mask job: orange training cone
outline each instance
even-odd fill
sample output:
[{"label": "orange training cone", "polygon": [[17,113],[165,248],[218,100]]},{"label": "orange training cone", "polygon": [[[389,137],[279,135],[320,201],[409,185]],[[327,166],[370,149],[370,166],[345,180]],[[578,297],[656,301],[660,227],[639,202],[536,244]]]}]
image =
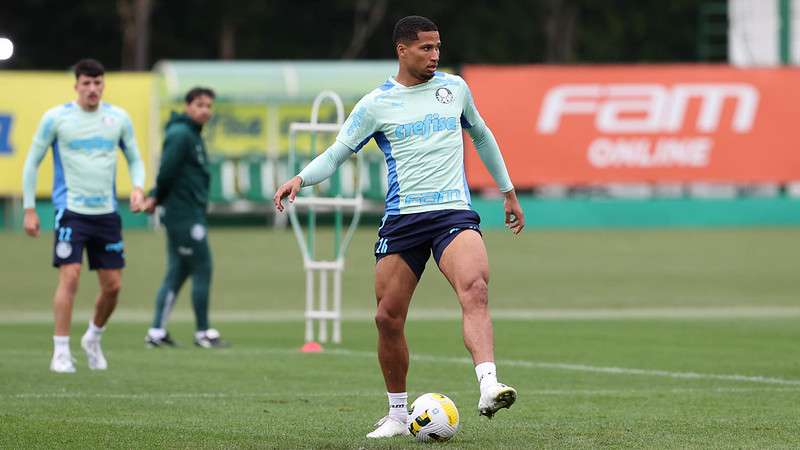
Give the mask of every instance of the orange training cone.
[{"label": "orange training cone", "polygon": [[304,353],[319,353],[324,351],[323,347],[318,343],[314,341],[309,341],[311,342],[307,342],[301,347],[300,351]]}]

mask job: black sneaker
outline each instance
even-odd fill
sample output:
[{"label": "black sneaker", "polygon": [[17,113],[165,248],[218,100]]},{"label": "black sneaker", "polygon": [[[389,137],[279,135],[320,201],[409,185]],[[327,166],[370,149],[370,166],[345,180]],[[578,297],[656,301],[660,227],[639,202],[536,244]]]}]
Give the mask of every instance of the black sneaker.
[{"label": "black sneaker", "polygon": [[174,342],[167,331],[164,337],[159,339],[151,337],[149,333],[145,336],[145,346],[148,348],[174,347],[176,347],[178,343]]},{"label": "black sneaker", "polygon": [[229,343],[221,339],[219,331],[215,329],[211,328],[205,331],[201,337],[195,337],[194,342],[195,345],[202,348],[222,348],[229,347]]}]

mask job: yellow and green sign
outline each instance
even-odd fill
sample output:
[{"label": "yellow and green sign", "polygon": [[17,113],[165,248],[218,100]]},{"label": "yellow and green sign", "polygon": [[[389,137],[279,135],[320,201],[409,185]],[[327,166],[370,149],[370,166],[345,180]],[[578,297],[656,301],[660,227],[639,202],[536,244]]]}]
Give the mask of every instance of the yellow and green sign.
[{"label": "yellow and green sign", "polygon": [[[67,72],[20,72],[6,71],[0,73],[0,156],[0,196],[22,196],[22,173],[25,159],[33,137],[43,114],[52,107],[74,100],[76,96],[74,89],[74,76]],[[140,153],[145,163],[149,185],[152,181],[149,152],[149,123],[153,75],[138,74],[107,74],[103,100],[123,108],[128,112],[132,120]],[[48,198],[51,193],[53,172],[51,156],[46,156],[39,168],[37,180],[37,196]],[[117,193],[125,197],[132,190],[127,165],[121,151],[117,171]]]}]

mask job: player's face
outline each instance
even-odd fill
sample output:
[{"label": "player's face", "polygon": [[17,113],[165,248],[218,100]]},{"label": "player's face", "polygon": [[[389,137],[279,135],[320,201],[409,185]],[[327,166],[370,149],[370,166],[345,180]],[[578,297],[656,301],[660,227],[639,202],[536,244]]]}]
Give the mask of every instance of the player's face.
[{"label": "player's face", "polygon": [[191,103],[187,104],[186,109],[187,115],[195,122],[201,125],[205,124],[212,117],[213,99],[205,95],[201,95],[194,98]]},{"label": "player's face", "polygon": [[438,66],[440,53],[441,43],[438,31],[428,31],[426,32],[417,32],[418,40],[405,44],[402,43],[398,45],[398,54],[401,64],[406,67],[409,73],[419,80],[426,81],[432,78]]},{"label": "player's face", "polygon": [[98,106],[101,100],[104,88],[104,77],[102,76],[93,77],[86,75],[80,75],[76,81],[75,89],[78,94],[78,104],[84,108],[94,109]]}]

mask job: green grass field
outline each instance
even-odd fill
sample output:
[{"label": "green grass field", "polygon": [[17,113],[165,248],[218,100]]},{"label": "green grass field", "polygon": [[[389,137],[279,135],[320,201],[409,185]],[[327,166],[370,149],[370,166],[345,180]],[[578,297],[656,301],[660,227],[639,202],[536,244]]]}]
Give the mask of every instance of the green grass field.
[{"label": "green grass field", "polygon": [[407,331],[412,355],[409,397],[432,391],[450,395],[461,411],[461,430],[449,444],[418,444],[409,437],[369,442],[364,436],[386,410],[385,393],[375,355],[371,248],[375,231],[367,226],[358,232],[350,250],[344,285],[344,342],[316,355],[297,352],[302,343],[303,275],[300,257],[292,234],[264,229],[213,229],[210,233],[216,259],[211,321],[234,346],[219,351],[191,347],[192,319],[187,292],[182,293],[169,330],[183,346],[175,349],[145,350],[143,340],[164,266],[162,234],[132,231],[126,234],[128,260],[121,301],[103,340],[110,368],[105,372],[89,372],[77,342],[85,327],[97,290],[94,274],[85,271],[76,305],[72,346],[79,373],[65,376],[48,372],[52,341],[51,299],[57,273],[49,267],[51,236],[31,240],[19,234],[0,234],[2,289],[0,301],[0,448],[592,448],[796,448],[800,443],[800,278],[797,274],[800,229],[674,231],[528,231],[516,238],[499,230],[486,232],[492,271],[490,294],[494,317],[499,378],[520,390],[519,402],[490,421],[476,416],[477,382],[461,338],[457,304],[448,284],[431,263],[416,294]]}]

